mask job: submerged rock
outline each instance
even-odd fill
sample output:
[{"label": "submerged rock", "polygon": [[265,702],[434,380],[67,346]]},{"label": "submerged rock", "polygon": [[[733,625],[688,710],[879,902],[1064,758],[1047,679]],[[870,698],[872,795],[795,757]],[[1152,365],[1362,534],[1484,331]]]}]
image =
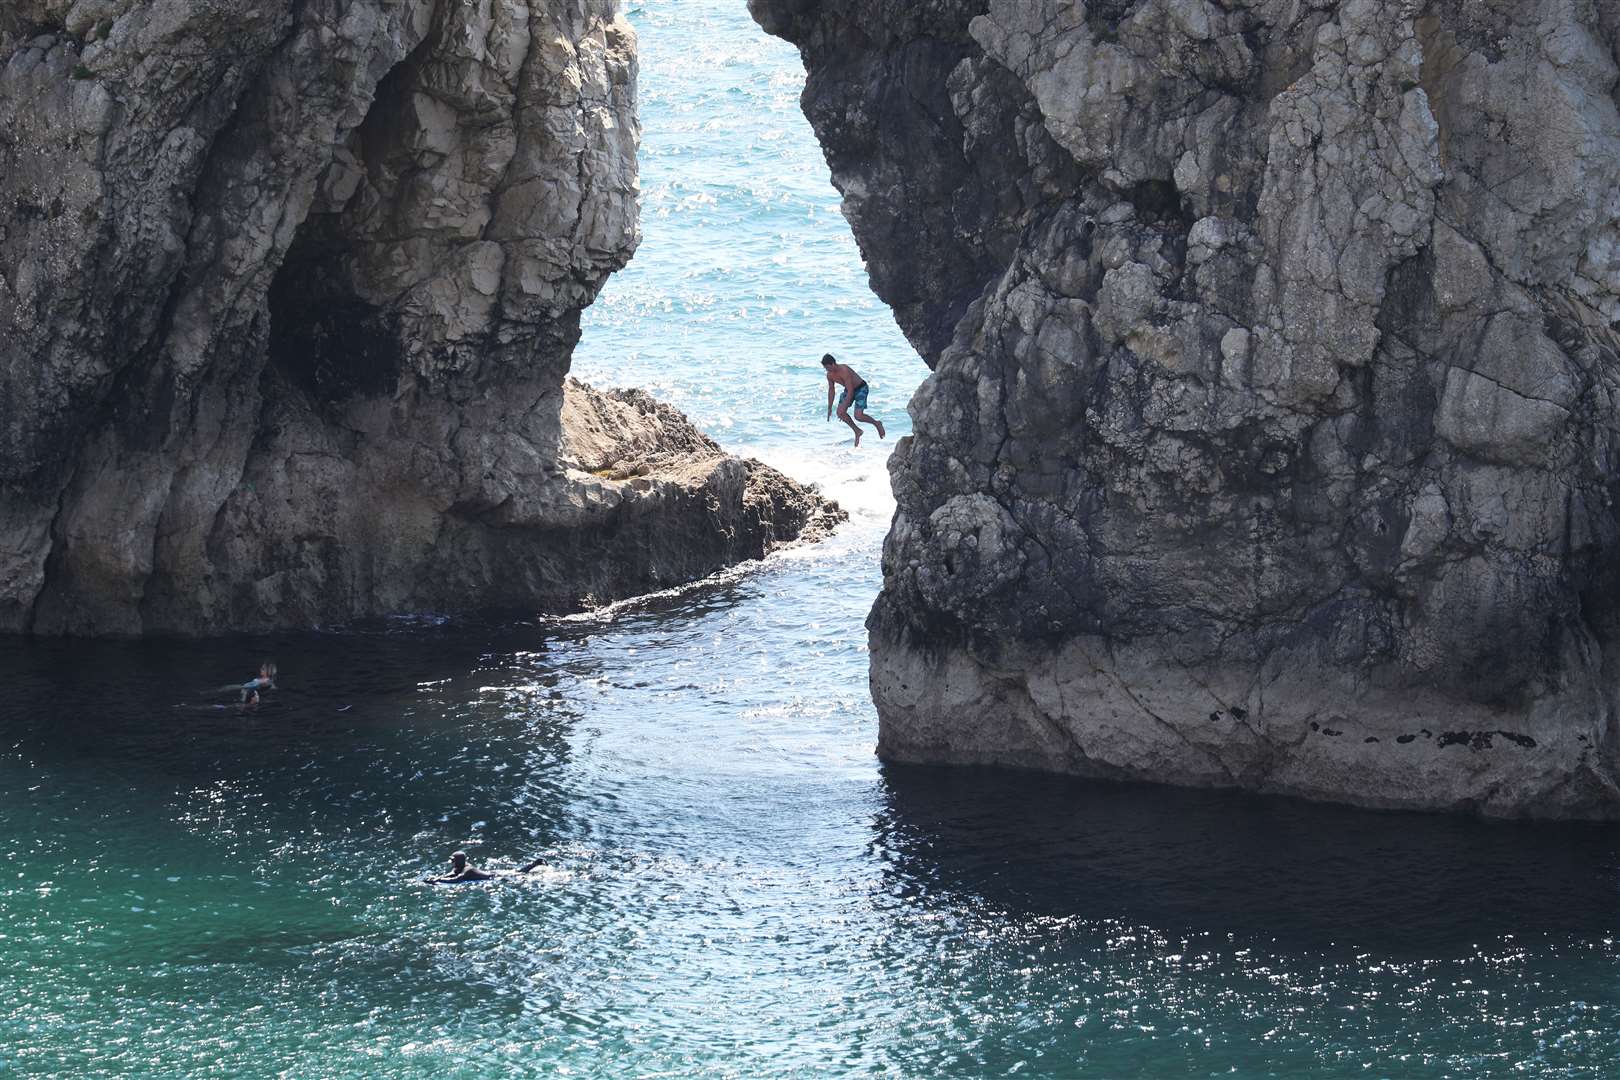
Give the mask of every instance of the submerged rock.
[{"label": "submerged rock", "polygon": [[494,606],[563,609],[672,584],[761,553],[828,509],[784,480],[725,456],[671,413],[637,405],[610,438],[661,461],[647,476],[624,482],[570,470],[561,458],[565,409],[602,418],[629,400],[562,388],[582,309],[638,242],[634,37],[609,0],[468,4],[439,0],[13,0],[0,8],[0,630],[87,634],[261,629],[401,611]]},{"label": "submerged rock", "polygon": [[883,754],[892,760],[1008,764],[1107,777],[1253,789],[1373,805],[1539,816],[1620,817],[1620,580],[1616,404],[1620,377],[1620,7],[1596,0],[1233,0],[931,0],[750,0],[762,25],[800,45],[809,76],[804,98],[879,293],[934,371],[910,404],[916,432],[891,461],[899,508],[885,549],[885,587],[868,623]]}]

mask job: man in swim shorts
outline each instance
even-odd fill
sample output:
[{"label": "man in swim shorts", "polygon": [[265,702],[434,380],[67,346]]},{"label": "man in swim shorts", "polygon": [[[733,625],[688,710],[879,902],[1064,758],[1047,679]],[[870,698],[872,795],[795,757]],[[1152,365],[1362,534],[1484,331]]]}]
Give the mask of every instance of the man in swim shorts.
[{"label": "man in swim shorts", "polygon": [[[821,358],[828,383],[827,418],[830,422],[833,412],[834,388],[842,387],[837,406],[837,416],[854,431],[854,445],[858,447],[863,433],[856,421],[874,426],[881,439],[886,437],[886,431],[881,421],[866,414],[865,410],[870,386],[849,366],[838,363],[830,353]],[[850,410],[853,405],[854,419],[850,415]]]}]

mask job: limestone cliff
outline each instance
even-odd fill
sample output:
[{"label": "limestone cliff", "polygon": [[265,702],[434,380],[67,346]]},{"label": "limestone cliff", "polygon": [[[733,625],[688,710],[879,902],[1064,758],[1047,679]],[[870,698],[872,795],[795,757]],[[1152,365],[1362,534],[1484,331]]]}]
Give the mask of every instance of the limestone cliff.
[{"label": "limestone cliff", "polygon": [[804,98],[878,291],[934,370],[911,404],[916,433],[892,459],[898,510],[886,548],[883,591],[869,621],[882,753],[893,760],[1008,764],[1192,785],[1234,786],[1367,804],[1537,816],[1620,817],[1620,531],[1616,401],[1620,391],[1620,4],[1588,0],[750,0],[764,27],[799,44],[810,76]]},{"label": "limestone cliff", "polygon": [[[582,310],[637,242],[634,39],[608,0],[10,0],[0,7],[0,630],[53,634],[254,629],[403,611],[506,607],[564,609],[671,584],[763,552],[824,510],[814,498],[783,498],[784,482],[725,457],[694,431],[647,408],[619,409],[626,444],[674,433],[697,457],[629,480],[592,476],[562,461],[563,385]],[[575,386],[579,416],[624,405]]]}]

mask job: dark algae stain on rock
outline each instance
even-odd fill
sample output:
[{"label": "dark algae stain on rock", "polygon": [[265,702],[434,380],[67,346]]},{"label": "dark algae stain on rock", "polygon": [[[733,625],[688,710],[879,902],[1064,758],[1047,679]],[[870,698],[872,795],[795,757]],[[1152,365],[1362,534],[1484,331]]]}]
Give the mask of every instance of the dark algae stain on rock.
[{"label": "dark algae stain on rock", "polygon": [[1477,751],[1493,749],[1495,738],[1499,737],[1522,749],[1534,749],[1538,746],[1536,740],[1530,736],[1502,731],[1483,731],[1477,732],[1458,731],[1441,733],[1436,743],[1441,748],[1453,746],[1464,746]]},{"label": "dark algae stain on rock", "polygon": [[1373,805],[1540,817],[1620,817],[1613,652],[1620,647],[1620,529],[1613,402],[1620,390],[1620,276],[1609,253],[1620,240],[1612,206],[1620,194],[1619,24],[1607,4],[1358,1],[1335,4],[987,0],[900,5],[889,0],[751,0],[758,21],[799,45],[809,77],[802,104],[821,140],[874,285],[934,371],[911,403],[915,431],[890,461],[898,508],[884,554],[884,589],[868,621],[882,755],[893,761],[1007,765],[1202,786],[1233,786]]},{"label": "dark algae stain on rock", "polygon": [[[837,510],[763,466],[728,457],[681,418],[564,382],[583,309],[637,247],[635,37],[611,0],[484,5],[382,2],[53,3],[13,0],[0,9],[0,631],[69,634],[187,633],[322,624],[396,612],[574,608],[688,581],[827,525]],[[598,455],[639,462],[642,473],[617,479],[577,467],[579,445]],[[570,428],[570,419],[619,424],[611,433]]]}]

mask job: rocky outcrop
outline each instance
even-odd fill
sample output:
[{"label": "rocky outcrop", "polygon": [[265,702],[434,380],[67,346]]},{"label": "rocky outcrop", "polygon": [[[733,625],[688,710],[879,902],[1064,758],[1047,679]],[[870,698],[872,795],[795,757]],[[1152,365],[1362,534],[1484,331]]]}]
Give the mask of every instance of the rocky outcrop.
[{"label": "rocky outcrop", "polygon": [[[596,391],[572,379],[566,382],[562,415],[562,461],[567,483],[558,487],[567,503],[548,508],[540,537],[529,537],[500,563],[506,573],[535,572],[534,591],[546,611],[566,611],[693,581],[727,565],[761,557],[787,544],[820,540],[848,517],[839,507],[759,461],[730,456],[677,411],[640,390]],[[547,591],[546,581],[566,582],[570,592]]]},{"label": "rocky outcrop", "polygon": [[[48,634],[182,632],[301,625],[404,610],[510,607],[575,608],[705,573],[795,532],[796,518],[760,513],[782,489],[643,402],[625,412],[630,442],[668,434],[701,451],[678,472],[623,481],[586,476],[561,460],[563,385],[582,310],[637,242],[634,40],[611,0],[544,0],[531,4],[408,0],[13,0],[0,8],[0,630]],[[626,403],[575,390],[599,419]]]},{"label": "rocky outcrop", "polygon": [[1013,764],[1106,777],[1247,788],[1365,804],[1535,816],[1620,817],[1620,534],[1616,399],[1620,391],[1620,9],[1604,0],[814,0],[751,0],[758,20],[800,46],[810,75],[804,97],[878,290],[934,371],[911,403],[916,433],[892,459],[898,510],[884,555],[884,589],[869,621],[882,753],[893,760]]}]

